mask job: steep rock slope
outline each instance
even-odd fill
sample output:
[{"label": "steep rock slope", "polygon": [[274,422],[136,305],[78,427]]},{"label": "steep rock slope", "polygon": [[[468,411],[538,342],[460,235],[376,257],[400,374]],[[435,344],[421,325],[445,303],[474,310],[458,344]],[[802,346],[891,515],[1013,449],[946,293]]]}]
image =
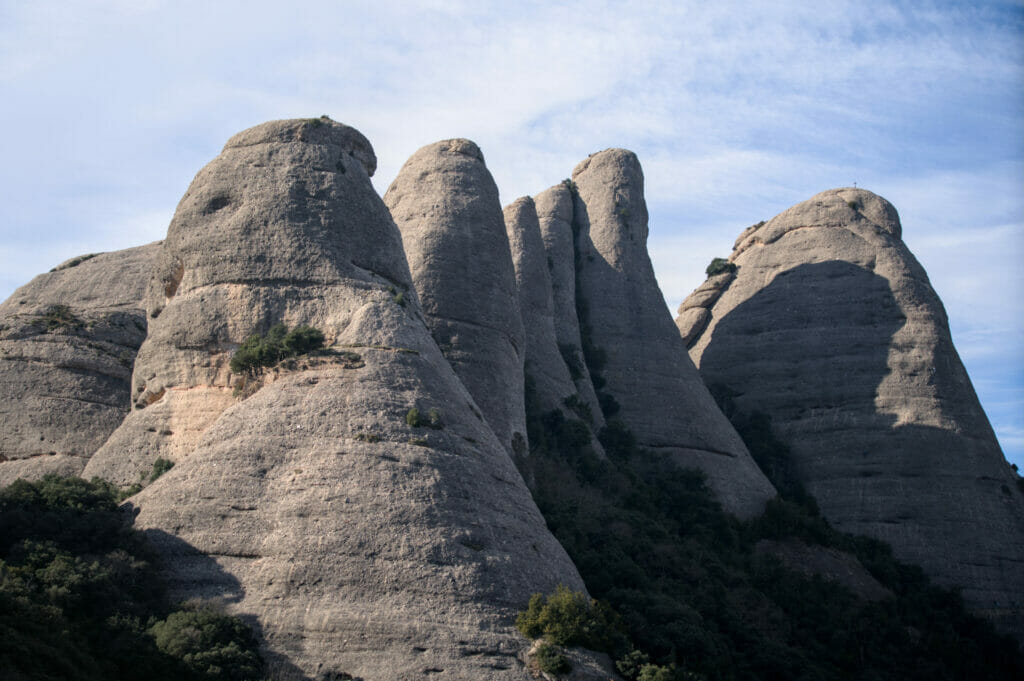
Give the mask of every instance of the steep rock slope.
[{"label": "steep rock slope", "polygon": [[593,417],[594,428],[598,431],[605,426],[605,420],[582,351],[582,343],[577,310],[575,252],[572,222],[574,213],[573,196],[568,186],[562,183],[540,193],[534,199],[548,264],[552,290],[552,299],[555,334],[559,349],[570,371],[580,397],[589,408]]},{"label": "steep rock slope", "polygon": [[431,333],[455,371],[479,405],[485,419],[509,452],[518,455],[526,451],[523,399],[524,336],[514,270],[497,189],[477,145],[466,139],[451,139],[425,146],[409,157],[383,198],[400,230],[414,283]]},{"label": "steep rock slope", "polygon": [[[547,256],[533,199],[522,196],[504,209],[505,222],[515,268],[520,307],[525,333],[525,369],[540,409],[544,412],[559,410],[567,419],[581,419],[594,430],[594,410],[581,399],[559,347],[555,331],[553,295]],[[591,440],[591,446],[602,456],[603,449],[595,436]]]},{"label": "steep rock slope", "polygon": [[[374,226],[387,216],[378,199],[353,189],[348,174],[373,173],[376,161],[368,141],[357,131],[321,118],[304,122],[273,122],[247,130],[230,139],[219,156],[199,172],[179,204],[149,280],[146,298],[150,331],[139,352],[133,375],[133,412],[91,460],[85,475],[98,475],[123,485],[138,482],[158,456],[177,461],[191,450],[207,426],[237,400],[232,393],[240,378],[231,376],[228,365],[234,350],[247,336],[281,322],[291,326],[311,323],[332,339],[347,325],[352,309],[350,280],[372,281],[384,286],[408,288],[411,284],[397,235],[377,234]],[[326,237],[343,228],[352,242],[341,244]],[[392,243],[377,243],[390,235]]]},{"label": "steep rock slope", "polygon": [[[227,403],[195,437],[180,442],[177,465],[130,501],[137,506],[136,526],[146,530],[168,564],[175,597],[223,598],[232,613],[252,618],[265,643],[273,678],[339,679],[528,679],[523,657],[529,644],[512,626],[513,616],[535,591],[550,591],[558,582],[583,589],[577,571],[547,529],[515,467],[430,336],[414,294],[399,300],[396,294],[412,285],[397,229],[369,181],[374,156],[366,140],[350,127],[323,121],[275,121],[241,133],[195,178],[171,226],[149,299],[152,327],[136,372],[136,393],[142,406],[130,417],[158,429],[167,427],[174,410],[154,411],[174,393],[217,391],[216,405]],[[226,375],[226,358],[243,337],[278,320],[322,328],[330,346],[323,353],[280,364],[233,397]],[[433,428],[415,424],[408,411],[437,412]]]},{"label": "steep rock slope", "polygon": [[891,203],[859,188],[825,191],[742,233],[730,259],[739,270],[708,281],[681,305],[678,323],[705,380],[741,411],[770,414],[776,434],[792,449],[791,469],[819,504],[826,517],[842,530],[874,536],[890,543],[901,558],[921,565],[943,584],[961,586],[967,603],[1022,633],[1021,607],[1024,601],[1024,502],[952,343],[945,312],[924,271],[902,241],[900,220]]},{"label": "steep rock slope", "polygon": [[578,190],[573,217],[577,232],[578,292],[586,301],[592,343],[605,355],[603,373],[607,391],[619,402],[618,416],[633,430],[640,446],[666,453],[685,466],[699,468],[707,475],[708,484],[726,509],[743,518],[759,513],[775,491],[751,458],[740,438],[712,399],[688,355],[661,295],[646,248],[648,228],[641,167],[634,153],[619,149],[610,149],[590,156],[574,169],[572,178]]},{"label": "steep rock slope", "polygon": [[128,414],[132,365],[147,328],[142,302],[148,274],[159,244],[73,258],[18,289],[0,307],[0,458],[0,487],[19,477],[37,478],[47,473],[79,474],[89,458]]}]

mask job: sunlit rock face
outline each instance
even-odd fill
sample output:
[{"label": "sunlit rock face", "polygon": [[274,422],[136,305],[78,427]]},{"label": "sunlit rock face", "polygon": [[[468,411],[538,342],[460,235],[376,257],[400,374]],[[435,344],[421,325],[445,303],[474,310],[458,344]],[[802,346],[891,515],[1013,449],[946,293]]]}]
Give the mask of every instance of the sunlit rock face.
[{"label": "sunlit rock face", "polygon": [[0,307],[0,440],[0,487],[18,478],[35,479],[49,473],[79,475],[94,452],[119,425],[129,410],[130,379],[136,354],[147,332],[143,301],[146,282],[160,244],[152,244],[114,252],[84,255],[68,260],[16,290]]},{"label": "sunlit rock face", "polygon": [[681,305],[676,323],[707,383],[740,414],[760,411],[770,415],[775,433],[792,449],[792,471],[818,502],[825,516],[840,529],[889,541],[900,558],[922,566],[941,583],[961,587],[967,603],[1008,629],[1024,633],[1024,501],[952,343],[945,312],[924,271],[902,241],[900,220],[891,203],[859,188],[825,191],[742,233],[730,258],[737,271],[712,277]]},{"label": "sunlit rock face", "polygon": [[[581,398],[556,337],[551,269],[553,265],[546,252],[534,201],[529,197],[521,197],[503,209],[515,269],[520,306],[525,334],[525,368],[530,399],[535,400],[538,413],[560,412],[564,418],[581,420],[591,428],[591,446],[599,456],[603,456],[603,449],[596,436],[603,421],[595,421],[595,413],[600,417],[599,406],[589,405]],[[578,347],[569,352],[579,353]]]},{"label": "sunlit rock face", "polygon": [[574,200],[572,192],[565,182],[550,188],[534,197],[534,202],[545,250],[552,289],[552,309],[556,340],[580,398],[590,410],[594,427],[598,431],[606,424],[582,350],[582,342],[577,309],[575,251],[573,231]]},{"label": "sunlit rock face", "polygon": [[683,466],[697,468],[706,473],[708,485],[727,510],[741,517],[756,515],[776,492],[755,464],[739,436],[714,402],[688,355],[661,295],[647,251],[648,221],[640,163],[632,152],[611,148],[591,156],[576,166],[571,177],[577,192],[574,203],[573,226],[576,233],[577,295],[584,300],[588,318],[579,322],[602,356],[603,389],[619,403],[615,415],[632,429],[640,446],[669,456]]},{"label": "sunlit rock face", "polygon": [[522,455],[527,449],[523,387],[523,375],[525,342],[516,279],[497,188],[477,145],[465,138],[440,141],[420,149],[405,163],[383,198],[400,230],[415,287],[422,305],[427,325],[443,353],[480,408],[482,415],[511,455]]},{"label": "sunlit rock face", "polygon": [[[153,270],[148,301],[150,332],[135,368],[134,411],[104,448],[103,473],[130,481],[146,470],[152,448],[177,464],[131,499],[137,519],[162,557],[174,598],[217,598],[256,627],[273,678],[341,679],[529,679],[524,659],[530,643],[512,625],[534,592],[550,592],[558,584],[584,589],[576,569],[547,528],[508,454],[430,335],[413,286],[398,230],[369,180],[374,154],[358,131],[325,119],[272,122],[241,133],[199,174],[180,205]],[[313,325],[326,335],[325,351],[280,364],[243,386],[229,368],[229,357],[243,339],[278,322]],[[410,416],[413,409],[431,418],[426,424]]]}]

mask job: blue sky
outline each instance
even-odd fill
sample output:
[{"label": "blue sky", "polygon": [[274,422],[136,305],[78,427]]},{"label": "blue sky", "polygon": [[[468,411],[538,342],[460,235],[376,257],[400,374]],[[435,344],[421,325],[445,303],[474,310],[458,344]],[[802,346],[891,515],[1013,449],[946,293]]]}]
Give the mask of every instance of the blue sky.
[{"label": "blue sky", "polygon": [[670,310],[703,280],[703,269],[713,256],[726,255],[740,230],[822,190],[856,183],[891,200],[902,216],[905,241],[925,267],[947,308],[955,342],[1008,457],[1024,469],[1024,2],[886,2],[744,3],[722,2],[319,2],[202,2],[147,0],[0,1],[0,122],[5,130],[0,178],[0,299],[41,271],[75,254],[122,248],[160,239],[189,181],[233,133],[268,119],[328,115],[363,131],[380,157],[375,184],[381,192],[416,148],[447,137],[470,137],[481,146],[506,203],[561,181],[585,155],[613,145],[633,149],[644,164],[651,221],[650,250]]}]

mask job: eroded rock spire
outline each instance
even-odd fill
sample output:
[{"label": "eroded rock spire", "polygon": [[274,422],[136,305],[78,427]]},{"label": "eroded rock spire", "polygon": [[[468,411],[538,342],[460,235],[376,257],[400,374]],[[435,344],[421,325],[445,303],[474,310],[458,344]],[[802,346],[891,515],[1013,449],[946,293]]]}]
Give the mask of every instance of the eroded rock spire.
[{"label": "eroded rock spire", "polygon": [[902,242],[899,217],[890,202],[860,188],[825,191],[742,233],[729,260],[738,268],[710,280],[682,304],[678,321],[682,335],[690,340],[690,353],[708,384],[731,400],[739,418],[758,412],[770,415],[774,432],[793,452],[786,471],[815,497],[824,515],[840,529],[889,541],[899,558],[920,565],[942,584],[961,587],[966,602],[1008,628],[1024,633],[1024,495],[1018,487],[951,341],[945,312],[922,267]]}]

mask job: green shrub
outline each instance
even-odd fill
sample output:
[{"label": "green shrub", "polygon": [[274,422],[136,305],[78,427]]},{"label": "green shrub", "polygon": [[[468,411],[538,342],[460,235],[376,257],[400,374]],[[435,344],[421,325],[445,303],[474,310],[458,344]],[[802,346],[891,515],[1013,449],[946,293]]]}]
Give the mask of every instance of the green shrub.
[{"label": "green shrub", "polygon": [[405,419],[407,424],[411,427],[417,427],[421,425],[421,419],[419,410],[415,407],[411,407],[408,411]]},{"label": "green shrub", "polygon": [[540,670],[547,673],[556,675],[565,674],[571,671],[572,667],[565,655],[563,650],[558,646],[547,642],[539,644],[535,652],[533,658]]},{"label": "green shrub", "polygon": [[555,645],[580,646],[599,651],[616,652],[625,647],[627,642],[623,633],[620,619],[608,605],[588,598],[582,592],[574,592],[563,585],[558,585],[554,593],[546,597],[539,593],[532,595],[526,610],[517,617],[516,626],[526,636],[532,638],[542,637]]},{"label": "green shrub", "polygon": [[238,347],[230,362],[231,371],[238,374],[258,375],[263,368],[272,366],[284,359],[310,353],[322,348],[324,341],[324,334],[319,330],[306,325],[298,326],[290,332],[285,324],[279,323],[270,328],[265,336],[258,334],[251,335]]},{"label": "green shrub", "polygon": [[199,603],[189,603],[163,620],[154,624],[149,630],[159,650],[182,662],[194,678],[211,681],[256,681],[262,677],[263,664],[257,652],[257,643],[250,629],[238,619],[227,615],[211,604]]},{"label": "green shrub", "polygon": [[406,423],[411,427],[428,427],[434,429],[442,429],[444,425],[441,413],[436,408],[431,408],[428,412],[427,416],[424,417],[417,408],[414,407],[409,409],[406,415]]},{"label": "green shrub", "polygon": [[726,258],[715,257],[711,262],[706,269],[706,275],[709,277],[728,272],[735,272],[737,268],[736,264],[729,262]]},{"label": "green shrub", "polygon": [[61,328],[79,328],[83,326],[83,322],[76,317],[69,306],[64,304],[54,304],[47,307],[43,314],[34,321],[44,326],[47,331],[52,331]]},{"label": "green shrub", "polygon": [[[17,481],[0,492],[0,677],[16,679],[52,679],[150,681],[225,679],[261,679],[262,665],[252,633],[238,620],[220,614],[217,622],[174,613],[144,536],[130,527],[131,515],[118,510],[118,491],[106,481],[48,475],[36,482]],[[171,630],[192,641],[191,646],[158,646],[151,628],[161,631],[169,642]]]},{"label": "green shrub", "polygon": [[175,466],[174,462],[163,458],[158,458],[153,462],[152,471],[148,481],[151,483]]}]

